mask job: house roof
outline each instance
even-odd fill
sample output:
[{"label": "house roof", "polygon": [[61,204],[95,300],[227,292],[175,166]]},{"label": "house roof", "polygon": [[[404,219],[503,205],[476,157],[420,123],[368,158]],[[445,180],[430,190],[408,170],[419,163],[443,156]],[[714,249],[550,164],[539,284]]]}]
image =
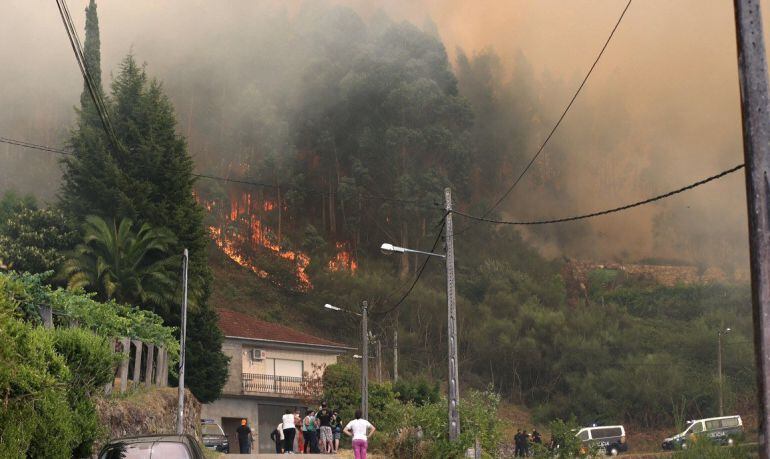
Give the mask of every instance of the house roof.
[{"label": "house roof", "polygon": [[230,310],[224,309],[217,309],[219,320],[219,326],[225,337],[250,339],[266,341],[314,346],[333,347],[341,349],[351,349],[342,344],[311,335],[289,327],[256,319],[248,315]]}]

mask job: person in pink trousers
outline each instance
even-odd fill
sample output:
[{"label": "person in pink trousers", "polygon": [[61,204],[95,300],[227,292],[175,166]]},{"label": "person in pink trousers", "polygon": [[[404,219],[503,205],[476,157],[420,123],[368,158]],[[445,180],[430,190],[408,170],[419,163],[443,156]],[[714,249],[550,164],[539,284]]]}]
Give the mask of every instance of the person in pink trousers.
[{"label": "person in pink trousers", "polygon": [[362,418],[362,414],[361,410],[356,410],[355,415],[355,419],[350,421],[342,431],[347,435],[352,437],[352,445],[355,459],[366,459],[367,455],[367,440],[376,430],[374,426],[366,420]]}]

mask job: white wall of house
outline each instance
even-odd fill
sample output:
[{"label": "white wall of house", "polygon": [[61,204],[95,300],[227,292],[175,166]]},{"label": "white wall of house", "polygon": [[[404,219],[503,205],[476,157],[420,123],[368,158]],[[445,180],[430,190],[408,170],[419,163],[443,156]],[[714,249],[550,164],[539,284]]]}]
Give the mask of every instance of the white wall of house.
[{"label": "white wall of house", "polygon": [[[327,366],[337,362],[337,355],[326,353],[316,353],[308,351],[275,349],[271,349],[266,347],[243,345],[241,352],[242,359],[242,373],[248,373],[263,374],[281,376],[302,376],[303,371],[312,376],[314,366]],[[262,349],[266,351],[266,359],[262,360],[252,360],[251,355],[252,349]]]}]

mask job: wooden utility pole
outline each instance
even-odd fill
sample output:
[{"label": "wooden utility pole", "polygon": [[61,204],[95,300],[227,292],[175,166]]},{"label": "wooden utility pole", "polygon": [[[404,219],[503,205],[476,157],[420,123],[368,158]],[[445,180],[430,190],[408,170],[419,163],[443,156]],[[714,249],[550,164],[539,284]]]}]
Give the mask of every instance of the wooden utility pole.
[{"label": "wooden utility pole", "polygon": [[381,384],[382,382],[382,359],[381,344],[381,340],[378,336],[377,342],[377,346],[376,350],[377,354],[377,382]]},{"label": "wooden utility pole", "polygon": [[446,265],[448,320],[448,414],[449,436],[450,441],[456,440],[460,435],[459,396],[457,358],[457,332],[455,278],[453,236],[451,188],[445,188],[445,208],[446,212],[445,221],[446,255]]},{"label": "wooden utility pole", "polygon": [[759,0],[734,0],[737,39],[739,76],[741,102],[748,211],[755,349],[758,381],[760,442],[760,457],[770,459],[770,377],[770,174],[770,101],[768,97],[768,73]]}]

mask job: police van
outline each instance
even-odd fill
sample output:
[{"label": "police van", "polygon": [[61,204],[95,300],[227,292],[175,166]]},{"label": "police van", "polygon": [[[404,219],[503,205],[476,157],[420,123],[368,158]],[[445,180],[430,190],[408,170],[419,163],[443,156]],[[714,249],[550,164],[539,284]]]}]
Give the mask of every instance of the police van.
[{"label": "police van", "polygon": [[741,417],[738,415],[717,417],[688,421],[688,427],[681,433],[665,439],[662,443],[663,450],[682,449],[686,449],[688,445],[696,441],[700,437],[706,437],[719,444],[724,445],[733,445],[735,441],[743,437],[743,426]]},{"label": "police van", "polygon": [[622,425],[614,426],[600,426],[586,427],[579,430],[576,435],[586,447],[600,447],[609,455],[615,456],[628,450],[628,444],[626,440],[626,432]]}]

